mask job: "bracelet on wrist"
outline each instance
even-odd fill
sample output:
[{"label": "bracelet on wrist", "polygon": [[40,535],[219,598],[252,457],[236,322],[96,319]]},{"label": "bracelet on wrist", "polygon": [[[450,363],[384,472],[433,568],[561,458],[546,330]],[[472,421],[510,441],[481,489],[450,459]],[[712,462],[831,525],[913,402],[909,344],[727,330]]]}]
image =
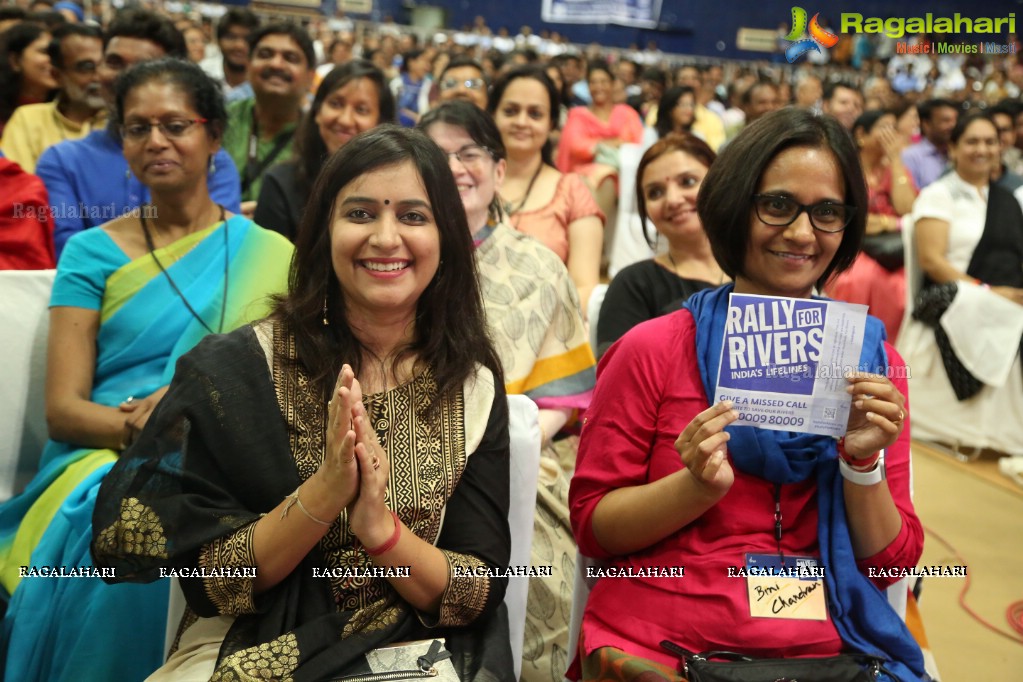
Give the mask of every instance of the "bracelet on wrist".
[{"label": "bracelet on wrist", "polygon": [[874,468],[880,457],[881,451],[878,451],[865,458],[854,458],[846,452],[844,444],[844,438],[838,440],[837,446],[839,457],[843,461],[853,470],[862,472],[870,470]]},{"label": "bracelet on wrist", "polygon": [[389,510],[394,522],[394,531],[391,537],[381,545],[372,548],[364,547],[367,554],[372,557],[381,555],[389,551],[395,547],[399,540],[401,532],[401,521],[395,512]]},{"label": "bracelet on wrist", "polygon": [[839,471],[843,479],[856,485],[871,486],[879,483],[884,480],[885,476],[883,459],[878,458],[870,469],[866,470],[858,470],[848,465],[844,459],[839,459]]},{"label": "bracelet on wrist", "polygon": [[282,520],[286,518],[290,509],[297,504],[300,510],[311,520],[322,526],[329,527],[333,524],[330,522],[324,521],[316,517],[309,512],[300,499],[299,495],[300,485],[294,492],[286,497],[287,503],[282,511],[281,518]]}]

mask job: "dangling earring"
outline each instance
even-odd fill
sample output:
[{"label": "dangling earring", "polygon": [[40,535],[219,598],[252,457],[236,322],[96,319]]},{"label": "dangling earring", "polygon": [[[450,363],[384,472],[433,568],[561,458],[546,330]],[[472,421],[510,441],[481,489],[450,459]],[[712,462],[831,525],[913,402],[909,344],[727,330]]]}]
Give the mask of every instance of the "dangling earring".
[{"label": "dangling earring", "polygon": [[329,326],[327,294],[324,295],[323,310],[323,316],[322,321],[324,327]]},{"label": "dangling earring", "polygon": [[209,175],[215,175],[216,171],[215,157],[211,155],[209,165]]},{"label": "dangling earring", "polygon": [[126,169],[125,174],[125,176],[126,180],[130,179],[131,175],[131,173],[130,169]]}]

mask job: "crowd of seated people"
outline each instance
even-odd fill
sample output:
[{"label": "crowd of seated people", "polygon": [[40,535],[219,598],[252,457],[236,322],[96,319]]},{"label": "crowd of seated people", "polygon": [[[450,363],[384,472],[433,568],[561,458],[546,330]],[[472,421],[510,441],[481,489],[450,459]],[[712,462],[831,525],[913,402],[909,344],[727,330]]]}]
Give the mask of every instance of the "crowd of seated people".
[{"label": "crowd of seated people", "polygon": [[[463,679],[508,679],[502,580],[456,578],[463,566],[498,566],[507,561],[507,420],[503,396],[522,393],[538,404],[542,452],[532,562],[555,565],[554,578],[531,578],[522,679],[678,677],[662,638],[696,652],[717,647],[768,657],[833,654],[846,647],[887,658],[897,680],[923,674],[916,644],[863,575],[869,563],[915,562],[922,543],[908,484],[910,403],[914,439],[1002,453],[1001,471],[1023,485],[1023,368],[1023,102],[1023,69],[1000,56],[972,65],[932,55],[925,66],[857,45],[854,66],[675,58],[655,50],[577,49],[550,32],[492,33],[485,25],[437,34],[344,19],[295,22],[233,6],[217,18],[135,9],[90,22],[74,2],[40,3],[33,11],[0,11],[0,270],[57,269],[51,298],[46,411],[50,439],[30,486],[0,505],[0,594],[6,607],[0,643],[6,679],[132,679],[193,679],[248,674],[248,661],[269,646],[295,676],[352,674],[369,649],[443,631]],[[856,403],[843,443],[736,427],[730,407],[713,403],[714,335],[731,291],[803,298],[822,295],[869,307],[866,358],[899,378],[861,375],[849,380]],[[599,582],[583,615],[579,648],[567,648],[576,553],[633,566],[682,549],[695,572],[742,564],[741,551],[770,552],[775,504],[794,510],[779,550],[825,560],[840,577],[823,585],[839,616],[769,628],[742,612],[741,582]],[[651,258],[619,265],[598,308],[590,305],[613,234],[622,144],[640,158],[632,204]],[[166,586],[160,568],[258,566],[259,579],[181,581],[188,605],[171,658],[165,659]],[[419,579],[309,582],[303,571],[314,565],[391,566],[422,562]],[[115,567],[119,582],[20,580],[18,566]],[[703,607],[696,586],[719,595],[714,622],[697,628],[671,615]],[[157,551],[137,542],[142,518],[163,544]],[[1006,350],[996,357],[976,342],[978,326]],[[800,467],[779,471],[777,462],[793,451],[810,454]],[[887,478],[875,482],[876,451],[884,448]],[[82,629],[83,618],[99,616],[117,627]],[[440,467],[412,457],[421,449],[436,454]],[[736,504],[736,490],[762,506]]]}]

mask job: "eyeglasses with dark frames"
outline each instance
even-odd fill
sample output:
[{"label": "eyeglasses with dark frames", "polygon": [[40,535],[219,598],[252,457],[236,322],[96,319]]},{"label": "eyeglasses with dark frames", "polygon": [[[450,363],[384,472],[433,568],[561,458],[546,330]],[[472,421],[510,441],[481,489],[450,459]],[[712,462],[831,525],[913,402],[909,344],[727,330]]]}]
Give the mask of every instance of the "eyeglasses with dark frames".
[{"label": "eyeglasses with dark frames", "polygon": [[493,158],[493,153],[488,147],[481,145],[471,144],[465,146],[458,150],[453,152],[447,152],[448,158],[454,157],[456,159],[466,167],[475,166],[479,165],[485,157]]},{"label": "eyeglasses with dark frames", "polygon": [[194,119],[173,119],[154,123],[146,122],[135,122],[124,125],[120,128],[121,134],[124,139],[133,142],[139,142],[149,138],[152,128],[158,128],[166,138],[175,139],[185,137],[195,124],[204,124],[209,121],[203,117]]},{"label": "eyeglasses with dark frames", "polygon": [[752,199],[758,218],[767,225],[774,227],[786,227],[792,224],[804,210],[808,214],[811,225],[815,230],[828,233],[841,232],[848,226],[856,212],[856,206],[829,201],[824,201],[809,205],[801,204],[789,196],[769,194],[756,194]]}]

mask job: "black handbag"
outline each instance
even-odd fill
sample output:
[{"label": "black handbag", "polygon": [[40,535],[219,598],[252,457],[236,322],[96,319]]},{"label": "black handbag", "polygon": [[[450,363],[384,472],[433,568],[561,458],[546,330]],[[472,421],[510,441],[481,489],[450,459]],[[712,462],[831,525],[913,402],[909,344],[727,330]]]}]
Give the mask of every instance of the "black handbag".
[{"label": "black handbag", "polygon": [[[666,640],[661,642],[662,647],[681,659],[681,673],[688,682],[870,682],[877,679],[878,674],[883,670],[883,660],[873,656],[862,654],[847,654],[818,658],[758,659],[727,651],[715,651],[696,654]],[[709,660],[714,658],[727,660]]]},{"label": "black handbag", "polygon": [[865,235],[862,240],[861,249],[865,254],[877,262],[888,271],[896,271],[904,266],[904,246],[901,231],[888,231],[878,233]]}]

